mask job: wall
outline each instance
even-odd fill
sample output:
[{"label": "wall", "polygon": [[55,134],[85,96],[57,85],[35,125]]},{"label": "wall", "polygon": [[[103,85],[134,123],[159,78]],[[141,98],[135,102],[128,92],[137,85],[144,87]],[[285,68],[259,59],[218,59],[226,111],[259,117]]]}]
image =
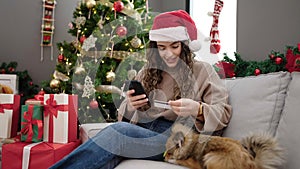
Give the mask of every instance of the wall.
[{"label": "wall", "polygon": [[[2,40],[0,43],[0,63],[14,61],[18,61],[18,70],[28,70],[33,79],[34,83],[38,84],[44,80],[49,80],[55,68],[58,51],[55,44],[64,40],[69,41],[75,39],[67,33],[68,29],[68,24],[72,19],[72,14],[77,4],[78,0],[66,0],[58,1],[55,16],[54,54],[54,60],[50,60],[50,53],[49,49],[44,51],[44,61],[40,61],[40,35],[42,12],[42,0],[28,0],[24,1],[12,0],[0,0],[0,36]],[[294,45],[298,43],[300,38],[300,11],[298,7],[300,4],[299,0],[242,0],[238,0],[238,31],[237,35],[238,41],[237,50],[245,59],[252,60],[261,60],[265,59],[267,54],[272,50],[283,51],[286,44]],[[161,12],[178,9],[185,9],[185,0],[149,0],[149,6],[156,12]]]},{"label": "wall", "polygon": [[50,55],[51,52],[49,47],[44,48],[44,61],[40,61],[41,51],[40,45],[41,41],[41,37],[42,11],[42,0],[28,0],[24,1],[14,0],[0,0],[0,21],[1,25],[0,30],[0,36],[2,40],[0,43],[0,63],[14,61],[18,62],[17,70],[23,71],[27,69],[32,78],[34,83],[38,84],[42,81],[51,79],[51,76],[55,68],[58,51],[56,45],[56,43],[64,40],[69,41],[73,39],[67,32],[68,28],[68,24],[72,19],[72,14],[77,4],[78,0],[70,0],[58,1],[55,11],[55,21],[54,40],[53,44],[54,48],[53,55],[54,53],[54,60],[51,60]]},{"label": "wall", "polygon": [[238,10],[237,43],[237,50],[241,55],[243,57],[248,60],[259,60],[266,59],[271,50],[279,51],[284,52],[286,45],[295,45],[300,42],[300,9],[299,11],[300,1],[298,0],[238,0]]}]

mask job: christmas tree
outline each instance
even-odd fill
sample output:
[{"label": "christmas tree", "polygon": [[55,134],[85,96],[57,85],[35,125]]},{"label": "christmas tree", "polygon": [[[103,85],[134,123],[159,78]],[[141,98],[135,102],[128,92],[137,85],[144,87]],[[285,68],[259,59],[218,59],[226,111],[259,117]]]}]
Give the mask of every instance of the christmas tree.
[{"label": "christmas tree", "polygon": [[151,27],[153,17],[149,12],[147,0],[86,0],[79,3],[73,14],[73,20],[69,25],[70,29],[68,31],[75,39],[71,42],[61,42],[57,44],[59,51],[56,68],[51,81],[47,82],[43,82],[42,86],[46,93],[58,93],[77,94],[79,98],[78,109],[78,118],[80,123],[101,122],[115,121],[117,116],[117,109],[124,96],[122,89],[123,81],[132,79],[141,68],[145,62],[145,52],[147,43],[149,42],[148,33]]}]

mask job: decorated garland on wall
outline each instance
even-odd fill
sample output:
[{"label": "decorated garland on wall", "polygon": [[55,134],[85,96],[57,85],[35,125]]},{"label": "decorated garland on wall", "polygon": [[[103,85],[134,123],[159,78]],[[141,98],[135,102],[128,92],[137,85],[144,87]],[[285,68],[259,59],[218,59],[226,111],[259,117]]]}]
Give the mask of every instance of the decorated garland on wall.
[{"label": "decorated garland on wall", "polygon": [[285,54],[275,51],[271,51],[266,60],[260,61],[246,61],[242,59],[241,55],[235,52],[234,54],[235,60],[229,58],[225,52],[224,54],[224,59],[218,62],[213,65],[218,74],[222,78],[226,78],[241,77],[257,75],[270,73],[272,72],[287,71],[291,72],[296,71],[300,71],[300,43],[296,46],[286,46],[286,50]]}]

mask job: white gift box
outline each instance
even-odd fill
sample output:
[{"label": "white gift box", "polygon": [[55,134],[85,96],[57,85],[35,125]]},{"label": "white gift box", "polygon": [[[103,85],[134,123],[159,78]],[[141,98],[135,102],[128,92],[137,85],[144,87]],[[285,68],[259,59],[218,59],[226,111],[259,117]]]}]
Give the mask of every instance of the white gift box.
[{"label": "white gift box", "polygon": [[[77,137],[77,125],[78,99],[77,95],[59,94],[45,94],[44,97],[44,127],[43,140],[47,142],[54,143],[70,143],[68,142],[76,141]],[[58,108],[57,112],[57,116],[54,115],[48,112],[47,108],[51,103],[47,102],[50,101],[52,96],[53,100],[51,101],[55,101],[57,106],[58,105],[65,108],[65,110]]]},{"label": "white gift box", "polygon": [[0,94],[0,106],[1,110],[0,115],[0,138],[9,138],[14,137],[17,133],[19,116],[20,104],[20,97],[19,95],[9,94]]},{"label": "white gift box", "polygon": [[18,94],[18,87],[19,83],[18,76],[14,74],[0,74],[0,84],[2,84],[8,86],[13,90],[13,94]]}]

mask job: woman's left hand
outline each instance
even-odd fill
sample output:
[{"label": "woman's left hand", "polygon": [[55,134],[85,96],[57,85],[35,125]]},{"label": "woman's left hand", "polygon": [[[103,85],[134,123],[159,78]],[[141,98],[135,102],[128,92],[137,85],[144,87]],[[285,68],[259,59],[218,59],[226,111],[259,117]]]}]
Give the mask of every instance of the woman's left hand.
[{"label": "woman's left hand", "polygon": [[185,117],[191,115],[194,117],[197,117],[198,112],[200,104],[200,103],[195,101],[191,99],[183,98],[173,101],[170,101],[168,102],[170,105],[173,111],[179,116],[183,116]]}]

